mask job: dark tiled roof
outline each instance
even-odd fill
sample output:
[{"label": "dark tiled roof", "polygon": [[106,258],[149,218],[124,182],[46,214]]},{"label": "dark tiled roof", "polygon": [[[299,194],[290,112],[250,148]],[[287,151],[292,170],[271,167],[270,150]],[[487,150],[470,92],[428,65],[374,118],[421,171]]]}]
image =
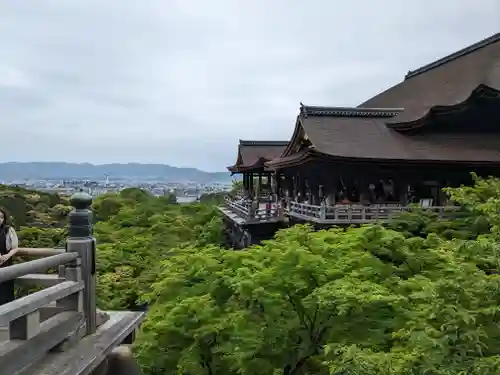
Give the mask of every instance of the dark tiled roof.
[{"label": "dark tiled roof", "polygon": [[358,108],[387,107],[405,108],[403,112],[390,122],[401,123],[414,121],[424,117],[435,106],[449,106],[458,104],[467,100],[476,89],[486,88],[500,92],[500,33],[437,61],[410,72],[406,75],[405,80],[361,104]]},{"label": "dark tiled roof", "polygon": [[242,165],[247,166],[253,165],[261,159],[263,159],[266,161],[274,159],[280,157],[283,152],[288,144],[288,141],[250,141],[240,140],[239,151],[241,155],[242,159]]},{"label": "dark tiled roof", "polygon": [[337,157],[367,159],[404,160],[436,161],[441,162],[449,161],[486,162],[493,161],[500,162],[500,135],[468,134],[440,134],[432,133],[421,135],[404,135],[395,130],[388,128],[385,123],[386,118],[380,117],[324,116],[301,116],[297,126],[302,127],[312,145],[312,149],[320,153]]},{"label": "dark tiled roof", "polygon": [[[393,128],[394,124],[411,123],[417,121],[421,123],[432,113],[465,108],[468,99],[477,95],[487,93],[489,97],[500,98],[500,33],[428,65],[408,73],[404,81],[373,97],[356,108],[304,106],[301,102],[301,108],[292,140],[280,159],[267,163],[276,166],[305,160],[310,155],[322,154],[340,158],[358,159],[416,161],[427,162],[500,163],[500,134],[485,134],[475,133],[461,134],[457,131],[444,133],[434,132],[422,132],[418,134],[405,134]],[[299,147],[299,143],[302,137],[307,138],[308,142]]]},{"label": "dark tiled roof", "polygon": [[489,44],[497,42],[500,38],[500,32],[476,43],[451,54],[435,61],[425,65],[415,70],[410,71],[406,74],[405,79],[411,78],[418,75],[426,72],[432,69],[468,54],[472,53],[481,48],[489,45]]},{"label": "dark tiled roof", "polygon": [[238,156],[236,164],[233,166],[228,168],[232,173],[240,169],[248,169],[254,167],[256,168],[264,165],[265,162],[276,158],[279,158],[288,145],[289,141],[267,141],[245,140],[240,140],[238,148]]}]

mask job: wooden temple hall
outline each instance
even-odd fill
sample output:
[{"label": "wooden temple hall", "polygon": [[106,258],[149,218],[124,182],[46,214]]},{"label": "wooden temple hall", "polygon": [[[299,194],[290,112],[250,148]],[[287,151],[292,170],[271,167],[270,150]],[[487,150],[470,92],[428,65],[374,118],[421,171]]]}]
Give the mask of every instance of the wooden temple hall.
[{"label": "wooden temple hall", "polygon": [[[385,220],[415,204],[442,214],[455,208],[449,205],[441,188],[471,183],[471,171],[484,176],[500,176],[500,33],[408,73],[402,81],[355,107],[313,106],[301,104],[292,135],[288,142],[241,142],[236,163],[229,171],[243,174],[244,188],[242,195],[228,200],[226,207],[222,209],[227,219],[248,237],[257,223],[283,223],[298,221],[326,225],[344,225],[368,223],[375,220]],[[239,246],[256,242],[246,238]],[[233,236],[233,243],[238,244],[238,238]],[[259,216],[260,209],[267,213]]]}]

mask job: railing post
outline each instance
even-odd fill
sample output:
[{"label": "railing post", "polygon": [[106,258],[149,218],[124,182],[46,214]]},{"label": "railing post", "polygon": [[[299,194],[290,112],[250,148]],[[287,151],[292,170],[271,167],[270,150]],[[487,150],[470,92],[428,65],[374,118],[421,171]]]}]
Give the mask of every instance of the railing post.
[{"label": "railing post", "polygon": [[95,239],[92,235],[92,213],[90,209],[92,202],[92,197],[84,192],[74,193],[70,200],[74,209],[68,214],[69,222],[69,236],[67,240],[66,249],[67,252],[77,252],[81,260],[82,278],[85,284],[83,305],[86,323],[86,334],[93,334],[96,330],[96,261],[95,256],[96,244]]},{"label": "railing post", "polygon": [[279,203],[277,205],[277,215],[280,221],[284,219],[285,205],[286,205],[285,200],[284,198],[280,198],[278,199]]},{"label": "railing post", "polygon": [[255,217],[256,213],[258,213],[259,203],[258,197],[256,203],[255,200],[253,200],[251,201],[248,207],[248,215],[247,219],[249,220],[253,220]]},{"label": "railing post", "polygon": [[320,206],[319,214],[319,218],[322,220],[325,220],[327,217],[327,209],[326,202],[323,200],[322,199]]}]

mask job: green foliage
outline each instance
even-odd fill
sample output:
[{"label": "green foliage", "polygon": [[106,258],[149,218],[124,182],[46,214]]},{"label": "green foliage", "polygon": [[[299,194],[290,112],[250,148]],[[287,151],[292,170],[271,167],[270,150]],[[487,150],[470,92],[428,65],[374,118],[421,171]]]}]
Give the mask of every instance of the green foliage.
[{"label": "green foliage", "polygon": [[401,214],[386,224],[386,227],[403,233],[408,237],[412,237],[416,236],[425,238],[431,233],[436,234],[450,240],[455,239],[475,239],[479,235],[489,233],[491,225],[487,217],[478,213],[465,209],[453,214],[449,213],[447,219],[439,218],[437,213],[418,210]]},{"label": "green foliage", "polygon": [[426,238],[406,238],[403,234],[377,226],[315,232],[307,226],[297,226],[279,232],[275,239],[245,252],[226,251],[212,245],[201,249],[194,246],[179,248],[167,259],[162,261],[157,278],[145,299],[152,307],[136,346],[139,359],[149,374],[196,374],[380,374],[444,374],[473,373],[479,365],[494,374],[500,352],[500,329],[498,313],[500,277],[483,273],[465,252],[457,251],[461,244],[431,235]]},{"label": "green foliage", "polygon": [[203,246],[209,243],[222,244],[222,225],[215,206],[203,204],[177,205],[170,196],[160,197],[140,193],[137,189],[127,189],[118,194],[108,194],[97,199],[94,204],[95,215],[98,220],[94,229],[98,244],[98,305],[105,309],[133,309],[137,307],[139,297],[148,290],[150,284],[156,277],[156,265],[170,256],[172,249],[189,243]]},{"label": "green foliage", "polygon": [[402,215],[386,227],[368,226],[344,230],[334,229],[315,232],[307,226],[298,226],[278,232],[275,239],[242,252],[228,251],[213,245],[178,246],[155,270],[156,277],[144,299],[151,307],[136,346],[137,356],[147,374],[287,374],[356,374],[439,375],[500,373],[499,277],[497,216],[500,183],[496,180],[477,180],[475,187],[449,190],[452,199],[463,205],[463,210],[450,220],[439,220],[435,215],[418,212]]},{"label": "green foliage", "polygon": [[44,229],[33,227],[25,227],[20,229],[17,233],[20,241],[23,247],[40,248],[45,248],[64,247],[67,236],[67,228],[44,228]]},{"label": "green foliage", "polygon": [[106,221],[117,214],[126,202],[117,194],[107,193],[96,198],[93,202],[92,207],[95,222],[102,221]]},{"label": "green foliage", "polygon": [[[101,196],[94,200],[93,205],[95,224],[94,231],[98,244],[98,303],[101,308],[126,310],[137,307],[137,300],[144,290],[148,290],[148,283],[155,278],[155,266],[160,261],[167,258],[171,249],[186,243],[193,243],[200,247],[210,243],[222,244],[222,232],[221,221],[214,205],[208,204],[176,205],[175,196],[156,197],[145,191],[134,188],[127,188],[116,194],[110,193]],[[0,205],[4,205],[10,210],[17,228],[21,246],[26,247],[63,247],[67,238],[66,217],[71,208],[68,200],[58,196],[12,187],[0,187]]]},{"label": "green foliage", "polygon": [[13,224],[17,227],[43,227],[45,228],[54,227],[60,228],[66,225],[66,216],[70,209],[68,200],[58,195],[29,190],[11,186],[0,185],[0,206],[5,208],[11,217]]},{"label": "green foliage", "polygon": [[201,195],[200,199],[200,203],[218,205],[220,205],[224,203],[224,198],[227,194],[223,192],[219,192],[217,193],[209,193]]},{"label": "green foliage", "polygon": [[137,188],[126,188],[121,191],[119,195],[122,198],[128,201],[133,201],[138,203],[141,202],[146,202],[152,198],[153,196],[148,192],[144,190]]},{"label": "green foliage", "polygon": [[232,183],[232,187],[231,192],[234,193],[239,192],[243,190],[243,181],[238,181],[234,180]]},{"label": "green foliage", "polygon": [[[452,199],[463,208],[450,220],[439,220],[436,215],[417,211],[402,215],[385,226],[373,225],[356,228],[317,231],[302,225],[279,231],[273,239],[242,252],[222,249],[222,224],[215,208],[220,196],[206,196],[202,203],[178,205],[169,196],[157,198],[137,189],[127,189],[117,194],[108,194],[95,200],[95,232],[98,242],[98,289],[99,307],[107,309],[130,309],[148,303],[148,315],[135,344],[136,355],[147,375],[183,374],[252,375],[453,375],[458,374],[483,375],[500,373],[500,218],[500,180],[475,178],[475,186],[446,190]],[[33,220],[31,210],[52,220],[63,215],[64,208],[33,195],[16,201],[24,211],[26,220]],[[65,234],[62,229],[21,229],[23,244],[60,244]]]}]

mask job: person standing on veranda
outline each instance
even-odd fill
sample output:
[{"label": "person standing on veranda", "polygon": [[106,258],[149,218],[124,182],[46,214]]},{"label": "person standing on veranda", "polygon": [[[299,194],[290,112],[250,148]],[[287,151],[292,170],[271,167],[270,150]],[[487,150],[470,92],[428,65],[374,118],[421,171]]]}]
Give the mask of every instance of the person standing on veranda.
[{"label": "person standing on veranda", "polygon": [[[12,264],[12,258],[18,251],[18,238],[15,229],[10,224],[8,215],[4,209],[0,208],[0,267],[5,267]],[[13,301],[15,297],[14,294],[14,280],[8,280],[0,284],[0,305]]]}]

